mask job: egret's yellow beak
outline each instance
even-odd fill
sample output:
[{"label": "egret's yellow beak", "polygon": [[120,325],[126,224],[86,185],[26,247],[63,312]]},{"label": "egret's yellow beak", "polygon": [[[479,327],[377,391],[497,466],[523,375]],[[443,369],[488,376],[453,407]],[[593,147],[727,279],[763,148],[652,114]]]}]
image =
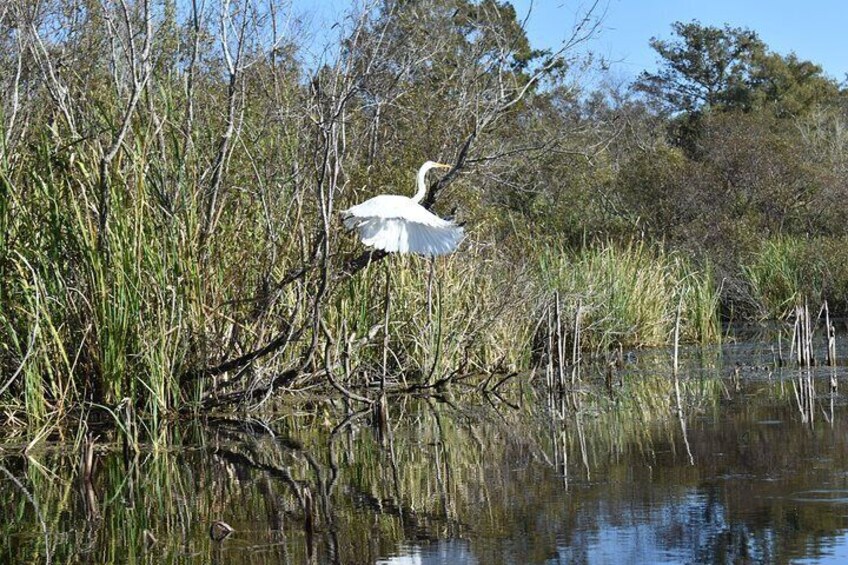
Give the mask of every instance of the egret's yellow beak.
[{"label": "egret's yellow beak", "polygon": [[440,163],[436,162],[438,163],[435,163],[435,167],[439,168],[443,168],[448,169],[452,168],[452,165]]}]

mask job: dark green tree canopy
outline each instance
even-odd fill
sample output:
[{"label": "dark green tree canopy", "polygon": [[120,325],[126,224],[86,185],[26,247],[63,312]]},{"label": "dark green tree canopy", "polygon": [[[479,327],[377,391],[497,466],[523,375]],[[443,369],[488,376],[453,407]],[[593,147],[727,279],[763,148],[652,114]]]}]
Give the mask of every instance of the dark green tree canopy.
[{"label": "dark green tree canopy", "polygon": [[704,108],[744,106],[749,103],[747,92],[754,60],[765,52],[766,46],[753,31],[741,28],[703,26],[697,20],[689,23],[676,22],[671,25],[676,36],[673,40],[650,39],[650,45],[662,58],[660,68],[657,73],[643,72],[636,83],[636,90],[643,92],[665,110],[672,112],[693,112]]},{"label": "dark green tree canopy", "polygon": [[744,28],[705,26],[696,21],[687,23],[677,22],[671,25],[675,36],[671,40],[651,39],[650,44],[661,58],[658,72],[643,71],[634,86],[636,91],[644,93],[650,102],[663,112],[692,114],[704,111],[747,111],[759,109],[771,109],[779,116],[803,114],[815,104],[833,101],[838,97],[839,89],[835,81],[826,76],[820,66],[801,60],[794,54],[785,56],[772,52],[754,31]]},{"label": "dark green tree canopy", "polygon": [[756,65],[751,74],[751,88],[754,92],[753,99],[755,106],[773,110],[778,117],[785,117],[802,115],[818,105],[837,104],[840,94],[837,82],[824,75],[822,67],[809,61],[801,60],[793,53],[784,56],[774,53],[765,53],[755,61]]}]

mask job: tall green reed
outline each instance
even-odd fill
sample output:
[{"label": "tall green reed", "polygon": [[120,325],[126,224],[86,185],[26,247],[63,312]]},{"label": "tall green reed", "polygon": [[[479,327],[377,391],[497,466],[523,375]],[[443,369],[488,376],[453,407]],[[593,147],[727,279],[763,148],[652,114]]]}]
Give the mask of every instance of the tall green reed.
[{"label": "tall green reed", "polygon": [[[183,319],[184,303],[194,285],[185,283],[191,257],[180,239],[186,226],[169,230],[150,199],[141,175],[113,178],[113,205],[108,253],[98,248],[94,207],[97,181],[91,167],[97,157],[83,155],[59,168],[46,148],[11,180],[7,170],[6,183],[12,186],[3,221],[7,229],[2,252],[4,269],[14,269],[18,276],[5,279],[0,310],[4,335],[15,348],[3,357],[4,364],[20,369],[27,393],[26,414],[37,421],[53,410],[85,400],[112,405],[127,397],[140,408],[154,412],[178,406],[179,394],[174,376],[180,370],[187,348],[185,343],[188,325]],[[18,397],[20,383],[9,385],[10,398]]]},{"label": "tall green reed", "polygon": [[783,317],[805,298],[815,303],[827,300],[832,310],[841,314],[848,311],[848,247],[844,238],[832,238],[828,237],[808,238],[782,236],[766,240],[746,261],[741,270],[743,279],[748,285],[751,302],[761,317],[774,319]]},{"label": "tall green reed", "polygon": [[370,334],[373,338],[383,335],[386,304],[386,277],[388,277],[389,339],[388,372],[411,378],[414,384],[432,384],[453,372],[465,374],[482,373],[493,367],[525,366],[533,320],[527,314],[531,298],[529,277],[518,269],[509,273],[491,252],[475,242],[469,244],[456,256],[428,259],[411,256],[390,256],[381,263],[372,265],[341,287],[331,301],[327,319],[336,335],[346,335],[344,342],[351,344],[347,353],[352,368],[373,375],[382,371],[382,341],[378,339],[362,340]]},{"label": "tall green reed", "polygon": [[700,269],[680,255],[647,245],[643,241],[623,245],[608,243],[594,244],[574,253],[550,244],[540,252],[539,271],[543,287],[551,291],[558,290],[572,311],[580,304],[582,330],[587,347],[603,351],[616,344],[628,346],[656,346],[671,343],[678,301],[682,307],[681,338],[692,341],[707,342],[718,340],[720,335],[717,311],[718,295],[709,267]]}]

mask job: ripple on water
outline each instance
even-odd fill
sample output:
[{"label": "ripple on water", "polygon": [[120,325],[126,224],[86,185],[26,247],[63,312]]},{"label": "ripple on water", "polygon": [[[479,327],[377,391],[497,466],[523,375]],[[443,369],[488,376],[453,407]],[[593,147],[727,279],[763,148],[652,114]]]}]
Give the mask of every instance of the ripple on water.
[{"label": "ripple on water", "polygon": [[848,489],[816,489],[794,493],[788,498],[794,502],[822,503],[837,504],[848,504]]}]

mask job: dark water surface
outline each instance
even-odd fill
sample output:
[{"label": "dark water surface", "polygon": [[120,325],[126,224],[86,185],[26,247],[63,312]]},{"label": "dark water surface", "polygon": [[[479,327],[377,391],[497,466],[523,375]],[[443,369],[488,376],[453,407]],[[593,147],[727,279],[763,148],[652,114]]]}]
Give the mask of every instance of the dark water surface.
[{"label": "dark water surface", "polygon": [[[816,368],[811,372],[773,368],[769,346],[727,345],[720,351],[690,351],[680,382],[687,434],[678,418],[667,352],[639,355],[620,369],[587,371],[573,394],[553,399],[543,389],[543,377],[522,376],[498,388],[499,395],[469,391],[460,384],[440,398],[390,398],[390,427],[382,433],[369,412],[357,414],[339,401],[305,403],[261,420],[244,415],[171,424],[145,439],[137,453],[121,444],[115,431],[101,431],[93,449],[93,472],[85,480],[82,436],[54,434],[26,452],[24,440],[7,431],[0,444],[0,562],[107,563],[373,563],[396,564],[467,563],[836,563],[848,559],[848,417],[844,401],[845,369]],[[236,530],[221,542],[210,538],[210,527],[220,520]]]}]

